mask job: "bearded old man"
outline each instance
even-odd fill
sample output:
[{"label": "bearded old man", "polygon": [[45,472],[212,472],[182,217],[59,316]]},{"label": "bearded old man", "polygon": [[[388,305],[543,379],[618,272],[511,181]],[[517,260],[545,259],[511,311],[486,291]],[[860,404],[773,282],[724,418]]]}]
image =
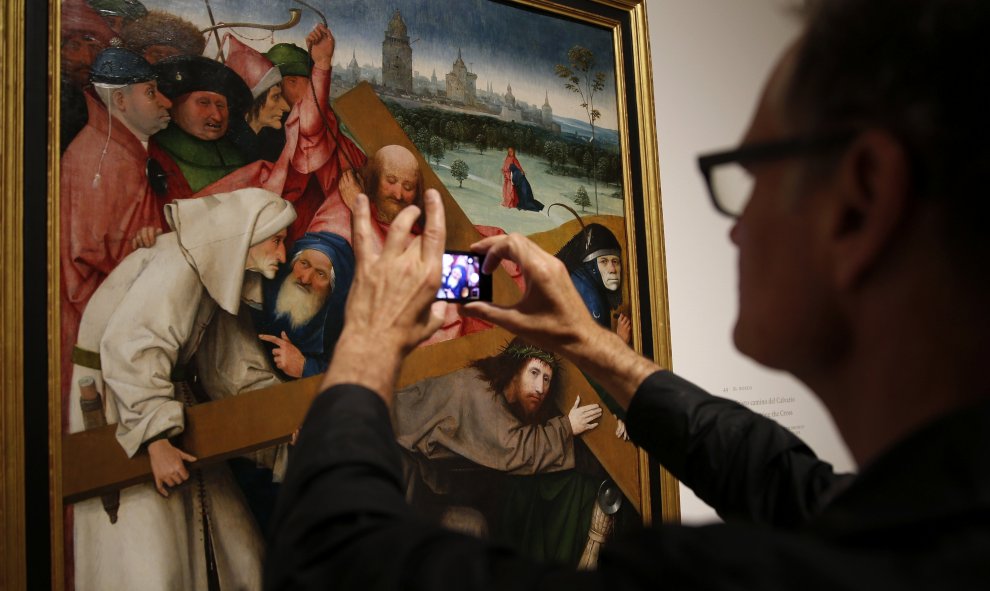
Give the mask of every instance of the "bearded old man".
[{"label": "bearded old man", "polygon": [[326,232],[306,233],[296,242],[290,264],[282,268],[274,280],[264,281],[262,306],[251,310],[260,339],[267,343],[276,369],[286,378],[299,378],[321,374],[325,371],[342,328],[344,309],[354,271],[354,255],[350,245],[340,236]]},{"label": "bearded old man", "polygon": [[131,486],[120,491],[119,509],[114,520],[97,498],[75,505],[75,564],[77,589],[155,589],[260,588],[262,539],[226,468],[220,464],[188,471],[184,463],[196,460],[168,440],[184,431],[184,407],[204,401],[185,382],[186,367],[198,347],[204,331],[218,312],[237,314],[244,290],[259,285],[262,275],[274,277],[278,264],[285,261],[284,230],[296,217],[290,203],[262,189],[245,189],[167,205],[165,215],[173,232],[160,236],[152,247],[139,249],[123,260],[95,293],[83,316],[76,349],[70,409],[70,427],[73,432],[84,429],[80,405],[80,379],[90,377],[104,397],[106,422],[117,424],[117,440],[130,458],[147,450],[156,482]]},{"label": "bearded old man", "polygon": [[[296,241],[289,265],[283,265],[272,279],[267,278],[256,288],[242,294],[242,305],[237,316],[220,310],[207,330],[196,356],[197,373],[200,383],[215,397],[231,396],[322,373],[330,360],[342,327],[344,308],[354,271],[353,250],[343,238],[329,233],[309,233]],[[262,532],[266,532],[288,456],[288,446],[282,444],[229,459],[228,463]]]}]

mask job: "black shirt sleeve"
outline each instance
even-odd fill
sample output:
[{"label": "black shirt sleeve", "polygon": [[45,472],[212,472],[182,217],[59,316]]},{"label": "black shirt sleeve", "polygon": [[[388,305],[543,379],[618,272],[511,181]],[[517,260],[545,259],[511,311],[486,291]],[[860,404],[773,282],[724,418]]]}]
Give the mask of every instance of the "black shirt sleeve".
[{"label": "black shirt sleeve", "polygon": [[733,401],[714,396],[668,371],[660,371],[651,375],[641,384],[628,408],[627,427],[631,438],[728,521],[739,520],[788,528],[800,526],[816,515],[850,476],[835,474],[830,464],[819,460],[807,446],[787,429]]}]

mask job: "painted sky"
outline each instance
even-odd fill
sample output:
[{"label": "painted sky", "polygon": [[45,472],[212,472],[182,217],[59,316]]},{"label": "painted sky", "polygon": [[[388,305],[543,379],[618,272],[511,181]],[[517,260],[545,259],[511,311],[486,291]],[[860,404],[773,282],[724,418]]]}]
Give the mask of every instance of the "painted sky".
[{"label": "painted sky", "polygon": [[[614,79],[615,61],[611,32],[598,27],[487,0],[309,0],[310,4],[323,11],[337,40],[335,62],[339,68],[347,64],[353,52],[361,66],[381,67],[381,46],[387,24],[394,10],[399,9],[407,26],[413,50],[413,70],[428,78],[435,71],[441,84],[460,50],[469,69],[478,75],[477,89],[485,90],[490,82],[495,92],[504,93],[509,83],[517,99],[538,106],[542,105],[547,91],[555,115],[587,120],[576,94],[564,89],[561,80],[554,75],[554,64],[566,62],[566,51],[577,43],[591,49],[596,57],[597,69],[606,72],[608,81],[606,89],[595,95],[595,104],[602,112],[601,126],[615,130],[617,120]],[[289,0],[208,0],[217,22],[285,22],[288,17],[288,9],[301,6]],[[294,42],[302,46],[305,35],[319,20],[314,13],[304,7],[300,24],[290,30],[274,32],[274,38],[263,30],[238,29],[242,40],[264,52],[274,42]],[[142,0],[147,7],[168,11],[188,19],[201,28],[209,27],[205,0]],[[207,46],[207,55],[214,56],[217,48],[214,43]]]}]

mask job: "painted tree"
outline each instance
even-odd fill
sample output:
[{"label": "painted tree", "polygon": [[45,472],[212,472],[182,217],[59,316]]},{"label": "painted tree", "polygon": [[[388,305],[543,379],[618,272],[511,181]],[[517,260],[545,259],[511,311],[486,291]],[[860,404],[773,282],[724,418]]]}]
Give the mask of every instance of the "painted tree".
[{"label": "painted tree", "polygon": [[428,129],[425,126],[418,129],[414,141],[413,139],[415,145],[420,152],[424,154],[428,154],[430,139],[430,134]]},{"label": "painted tree", "polygon": [[475,144],[479,152],[482,156],[487,148],[487,145],[485,133],[479,133],[475,139]]},{"label": "painted tree", "polygon": [[[556,64],[555,69],[556,76],[566,80],[564,87],[580,96],[580,106],[585,109],[591,129],[591,135],[592,161],[596,160],[595,155],[595,123],[601,116],[600,111],[594,107],[594,94],[603,90],[605,85],[605,73],[600,71],[595,72],[595,57],[592,51],[579,45],[575,45],[566,53],[570,65]],[[598,204],[597,174],[594,180],[595,206],[596,215],[599,211]]]},{"label": "painted tree", "polygon": [[588,194],[586,190],[583,186],[579,186],[577,190],[575,199],[574,200],[575,204],[582,207],[582,212],[585,212],[585,207],[592,205]]},{"label": "painted tree", "polygon": [[451,174],[459,183],[459,187],[462,187],[463,180],[468,178],[469,167],[462,159],[456,159],[451,165],[450,170]]},{"label": "painted tree", "polygon": [[434,135],[429,138],[428,152],[430,156],[434,161],[437,167],[439,165],[440,161],[443,160],[445,153],[445,149],[443,139],[438,136]]}]

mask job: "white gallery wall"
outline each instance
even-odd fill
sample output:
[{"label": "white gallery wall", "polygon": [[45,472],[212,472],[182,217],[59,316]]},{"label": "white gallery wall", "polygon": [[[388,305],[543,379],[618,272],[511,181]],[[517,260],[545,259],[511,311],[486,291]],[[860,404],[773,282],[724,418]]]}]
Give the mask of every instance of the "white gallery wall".
[{"label": "white gallery wall", "polygon": [[[786,10],[787,0],[647,0],[658,138],[673,364],[674,371],[715,394],[735,399],[776,420],[800,435],[818,454],[840,470],[853,470],[853,461],[820,403],[799,383],[785,375],[761,367],[739,354],[732,345],[731,332],[736,316],[736,252],[728,237],[732,221],[713,210],[695,161],[699,153],[735,146],[746,128],[763,83],[780,52],[797,36],[801,23]],[[716,520],[716,513],[681,485],[682,520],[687,524]]]}]

